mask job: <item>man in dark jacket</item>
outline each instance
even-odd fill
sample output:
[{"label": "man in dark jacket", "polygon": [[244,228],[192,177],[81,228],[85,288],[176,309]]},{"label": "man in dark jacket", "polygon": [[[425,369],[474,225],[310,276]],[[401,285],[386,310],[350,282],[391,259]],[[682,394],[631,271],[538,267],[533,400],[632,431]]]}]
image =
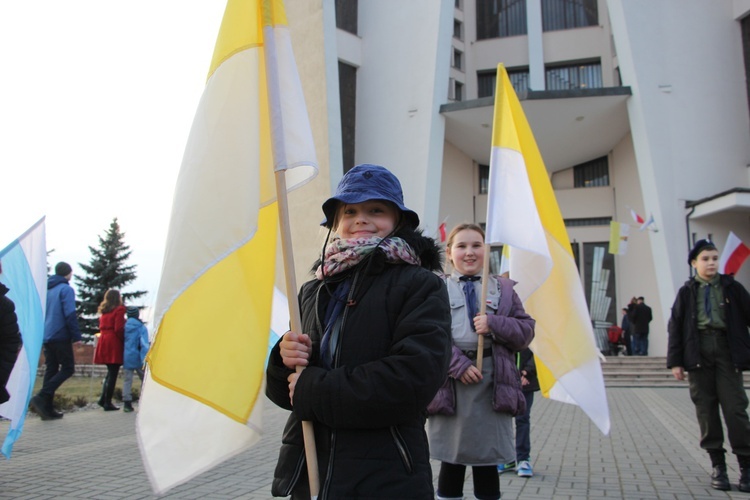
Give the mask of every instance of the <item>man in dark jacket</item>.
[{"label": "man in dark jacket", "polygon": [[4,284],[0,283],[0,404],[9,400],[10,396],[6,388],[7,383],[16,361],[22,342],[13,301],[6,296],[9,290]]},{"label": "man in dark jacket", "polygon": [[644,297],[637,298],[637,303],[633,310],[631,320],[633,331],[633,347],[635,355],[647,356],[648,351],[648,344],[649,324],[652,320],[652,309],[644,303]]},{"label": "man in dark jacket", "polygon": [[719,253],[713,243],[707,240],[699,240],[689,255],[688,260],[698,273],[680,288],[673,306],[668,328],[669,333],[667,363],[677,380],[684,380],[687,370],[691,398],[694,404],[701,433],[700,446],[709,453],[712,464],[711,487],[721,490],[731,490],[725,460],[724,437],[719,408],[723,415],[733,453],[737,456],[741,472],[739,491],[750,492],[750,421],[747,414],[748,399],[743,384],[742,371],[750,369],[750,293],[732,277],[718,273]]},{"label": "man in dark jacket", "polygon": [[38,394],[31,398],[30,404],[43,420],[48,420],[62,418],[63,414],[54,410],[53,401],[55,392],[63,382],[73,375],[75,366],[74,361],[73,345],[81,342],[81,332],[78,324],[75,307],[75,293],[69,282],[72,276],[72,268],[67,262],[59,262],[55,268],[55,275],[49,277],[48,282],[43,349],[46,368],[42,387]]}]

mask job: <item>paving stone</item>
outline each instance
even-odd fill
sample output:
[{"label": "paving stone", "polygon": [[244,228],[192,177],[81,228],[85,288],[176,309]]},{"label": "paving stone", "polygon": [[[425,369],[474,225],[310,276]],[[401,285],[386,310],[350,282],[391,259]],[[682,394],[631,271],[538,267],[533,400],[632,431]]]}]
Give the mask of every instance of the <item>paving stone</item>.
[{"label": "paving stone", "polygon": [[[611,420],[611,434],[604,437],[578,407],[536,397],[532,411],[532,454],[535,477],[519,479],[513,472],[500,475],[503,499],[620,499],[750,498],[737,490],[738,467],[729,458],[729,474],[735,488],[730,492],[720,492],[709,487],[710,460],[698,446],[699,431],[687,388],[611,388],[607,389]],[[266,426],[262,439],[256,446],[159,497],[151,491],[137,446],[133,415],[118,412],[104,413],[93,409],[68,413],[63,420],[44,422],[29,413],[22,438],[16,443],[11,460],[0,460],[0,499],[106,499],[119,498],[152,500],[158,498],[226,500],[231,499],[261,500],[270,498],[270,488],[286,413],[265,400],[264,421]],[[472,476],[469,468],[464,490],[465,498],[473,498]],[[7,433],[9,421],[0,421],[0,438]],[[432,461],[435,483],[440,463]]]}]

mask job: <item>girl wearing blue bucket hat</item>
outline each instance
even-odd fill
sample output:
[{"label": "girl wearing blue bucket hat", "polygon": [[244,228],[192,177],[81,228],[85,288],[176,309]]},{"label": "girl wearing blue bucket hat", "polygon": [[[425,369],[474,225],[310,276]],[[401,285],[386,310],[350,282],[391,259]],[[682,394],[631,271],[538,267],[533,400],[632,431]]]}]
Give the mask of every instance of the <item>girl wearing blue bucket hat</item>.
[{"label": "girl wearing blue bucket hat", "polygon": [[[444,380],[450,354],[450,310],[444,282],[434,273],[441,268],[441,252],[435,241],[420,234],[418,214],[405,207],[399,180],[385,168],[375,165],[358,165],[344,175],[334,195],[323,204],[324,220],[322,225],[330,230],[322,256],[315,266],[315,278],[301,286],[299,297],[303,332],[287,332],[272,350],[267,369],[267,395],[276,405],[291,411],[285,430],[272,488],[274,496],[310,497],[306,471],[301,421],[305,419],[314,423],[320,483],[320,498],[389,498],[432,499],[434,495],[425,426],[426,408]],[[307,368],[296,374],[296,366]]]}]

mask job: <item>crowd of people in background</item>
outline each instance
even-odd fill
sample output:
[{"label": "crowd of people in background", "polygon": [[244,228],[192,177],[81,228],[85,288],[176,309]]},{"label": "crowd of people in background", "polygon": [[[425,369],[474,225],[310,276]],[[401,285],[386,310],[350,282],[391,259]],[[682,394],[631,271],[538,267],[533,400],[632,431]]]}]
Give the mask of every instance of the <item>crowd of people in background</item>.
[{"label": "crowd of people in background", "polygon": [[[48,285],[43,344],[45,368],[41,390],[30,399],[30,405],[42,420],[62,419],[64,414],[54,408],[54,396],[59,387],[75,373],[74,346],[82,344],[82,336],[76,313],[75,302],[75,292],[69,283],[72,277],[72,268],[67,262],[59,262],[55,267],[55,273],[48,278]],[[132,377],[134,370],[143,381],[143,364],[149,344],[147,330],[139,318],[139,309],[135,307],[126,308],[119,290],[111,289],[105,292],[104,299],[99,306],[99,333],[95,344],[93,363],[106,365],[107,373],[103,382],[101,395],[97,403],[107,412],[121,409],[112,402],[120,369],[125,364],[125,383],[123,389],[123,400],[126,412],[132,411]],[[0,377],[4,366],[0,360]],[[136,321],[127,328],[131,320]]]},{"label": "crowd of people in background", "polygon": [[645,304],[645,300],[642,296],[632,298],[629,304],[621,310],[622,315],[620,325],[614,324],[608,328],[609,355],[618,356],[624,349],[624,354],[628,356],[648,356],[648,344],[649,326],[653,318],[651,307]]}]

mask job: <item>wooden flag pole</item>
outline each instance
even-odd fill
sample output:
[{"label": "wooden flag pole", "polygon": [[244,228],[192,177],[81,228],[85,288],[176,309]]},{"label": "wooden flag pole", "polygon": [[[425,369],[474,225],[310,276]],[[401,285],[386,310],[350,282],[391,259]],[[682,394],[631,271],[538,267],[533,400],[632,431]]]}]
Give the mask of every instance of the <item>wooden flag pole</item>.
[{"label": "wooden flag pole", "polygon": [[[482,279],[481,296],[479,312],[480,315],[486,315],[486,302],[488,286],[489,266],[491,248],[489,244],[485,244],[485,249],[482,273]],[[484,344],[484,335],[478,335],[477,357],[476,362],[476,366],[481,374],[482,369]]]},{"label": "wooden flag pole", "polygon": [[[296,333],[302,333],[301,315],[297,298],[297,290],[290,224],[285,173],[284,169],[275,172],[278,209],[286,289],[290,314],[291,330]],[[319,478],[319,472],[314,435],[314,429],[312,421],[301,421],[302,426],[311,499],[317,498],[320,489]],[[305,368],[297,365],[296,372],[300,372]]]}]

